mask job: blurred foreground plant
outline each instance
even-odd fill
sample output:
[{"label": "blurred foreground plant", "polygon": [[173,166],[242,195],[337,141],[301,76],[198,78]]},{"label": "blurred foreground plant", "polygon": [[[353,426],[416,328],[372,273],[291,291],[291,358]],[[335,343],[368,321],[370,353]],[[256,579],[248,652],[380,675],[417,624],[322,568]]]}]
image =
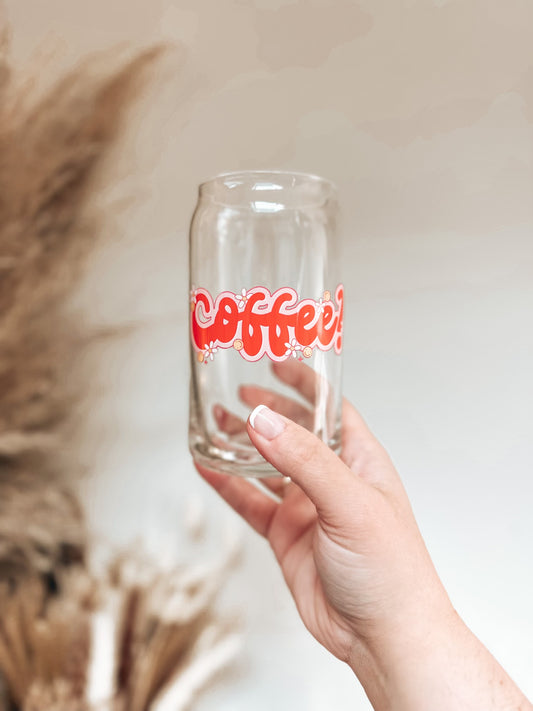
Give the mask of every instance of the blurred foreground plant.
[{"label": "blurred foreground plant", "polygon": [[52,588],[43,577],[26,577],[15,593],[5,588],[0,592],[0,664],[6,684],[5,708],[28,711],[70,711],[98,709],[108,711],[177,711],[187,708],[207,681],[233,658],[239,646],[239,638],[228,621],[221,621],[214,612],[214,600],[226,575],[229,558],[221,565],[208,569],[183,567],[161,573],[147,560],[133,554],[122,554],[107,565],[105,575],[96,578],[79,566],[62,571]]},{"label": "blurred foreground plant", "polygon": [[87,384],[74,375],[73,366],[90,338],[64,307],[102,233],[101,222],[88,207],[102,166],[120,131],[127,110],[146,82],[147,72],[162,51],[157,47],[124,59],[111,54],[84,62],[44,91],[35,78],[19,83],[7,62],[7,30],[0,31],[0,175],[0,708],[11,711],[144,711],[177,711],[187,706],[200,686],[233,655],[238,641],[225,622],[216,621],[212,602],[225,574],[226,563],[204,571],[183,568],[164,573],[133,554],[116,557],[98,577],[87,569],[88,538],[74,484],[81,473],[76,456],[73,413]]}]

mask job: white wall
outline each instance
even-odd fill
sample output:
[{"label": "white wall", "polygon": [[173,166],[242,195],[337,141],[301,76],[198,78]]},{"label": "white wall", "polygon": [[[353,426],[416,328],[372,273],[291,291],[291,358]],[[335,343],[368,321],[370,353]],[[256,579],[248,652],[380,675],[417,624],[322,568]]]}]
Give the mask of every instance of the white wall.
[{"label": "white wall", "polygon": [[[211,538],[197,558],[215,553],[220,531],[238,524],[195,474],[187,453],[187,315],[186,234],[198,181],[223,170],[254,167],[307,170],[325,175],[339,184],[345,217],[346,292],[345,390],[389,449],[402,474],[429,547],[457,608],[529,695],[533,697],[533,486],[532,482],[533,322],[533,5],[525,0],[401,0],[375,3],[370,0],[181,0],[6,0],[13,29],[13,56],[24,64],[41,41],[60,48],[45,73],[74,62],[82,54],[126,39],[136,45],[169,39],[181,46],[164,64],[149,98],[137,109],[117,160],[107,177],[103,203],[133,195],[135,200],[109,223],[119,240],[97,259],[79,298],[92,323],[136,321],[135,333],[105,349],[89,418],[87,456],[95,453],[95,478],[87,487],[94,528],[122,542],[142,534],[157,555],[184,555],[183,514],[191,497],[209,513]],[[226,591],[227,606],[247,610],[246,654],[234,673],[205,697],[198,711],[264,711],[369,709],[351,674],[306,637],[266,546],[250,532],[243,531],[247,555]]]}]

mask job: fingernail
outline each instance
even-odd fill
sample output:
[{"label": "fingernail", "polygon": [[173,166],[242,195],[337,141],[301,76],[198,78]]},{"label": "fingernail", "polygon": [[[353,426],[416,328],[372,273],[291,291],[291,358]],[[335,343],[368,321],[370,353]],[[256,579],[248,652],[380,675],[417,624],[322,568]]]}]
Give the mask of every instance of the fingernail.
[{"label": "fingernail", "polygon": [[271,440],[278,436],[285,428],[285,421],[277,414],[264,405],[258,405],[252,412],[249,417],[250,424],[255,431],[266,439]]}]

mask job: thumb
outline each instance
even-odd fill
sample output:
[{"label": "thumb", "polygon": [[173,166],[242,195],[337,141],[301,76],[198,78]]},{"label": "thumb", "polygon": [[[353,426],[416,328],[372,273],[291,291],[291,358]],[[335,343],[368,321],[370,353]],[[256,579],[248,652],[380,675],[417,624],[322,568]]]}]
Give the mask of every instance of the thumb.
[{"label": "thumb", "polygon": [[265,459],[269,462],[282,474],[291,478],[304,492],[315,506],[320,517],[331,523],[340,522],[346,513],[353,517],[353,495],[362,494],[366,484],[356,476],[328,446],[309,431],[263,405],[258,405],[249,416],[248,425],[248,433],[254,445]]}]

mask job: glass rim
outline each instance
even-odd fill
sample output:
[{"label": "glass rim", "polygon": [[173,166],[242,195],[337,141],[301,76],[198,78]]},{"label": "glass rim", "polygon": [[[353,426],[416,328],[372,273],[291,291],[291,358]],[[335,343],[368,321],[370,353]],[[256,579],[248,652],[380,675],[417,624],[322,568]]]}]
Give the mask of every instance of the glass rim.
[{"label": "glass rim", "polygon": [[[213,202],[223,205],[235,207],[245,207],[249,205],[249,201],[238,201],[230,200],[226,202],[221,194],[217,194],[217,187],[225,190],[229,195],[234,187],[246,187],[245,180],[251,182],[254,176],[265,181],[270,177],[274,180],[289,179],[299,180],[302,184],[305,182],[320,189],[314,200],[307,196],[307,201],[298,204],[298,208],[323,205],[329,199],[337,196],[337,187],[334,182],[317,174],[301,171],[254,169],[239,170],[223,172],[201,182],[198,188],[199,196],[210,198]],[[273,188],[271,192],[292,187],[281,185]],[[236,181],[241,180],[241,183],[234,186],[227,184],[232,179]],[[251,190],[256,186],[251,185]]]}]

